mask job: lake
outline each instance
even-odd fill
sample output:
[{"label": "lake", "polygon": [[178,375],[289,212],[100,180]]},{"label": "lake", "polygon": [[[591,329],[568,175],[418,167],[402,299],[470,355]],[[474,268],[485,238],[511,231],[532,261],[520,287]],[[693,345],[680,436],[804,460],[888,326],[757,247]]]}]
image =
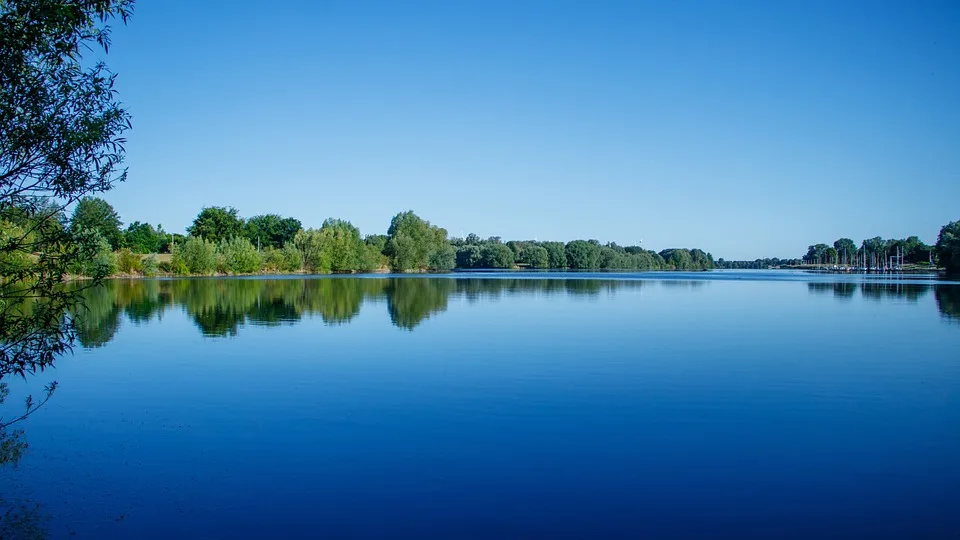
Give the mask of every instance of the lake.
[{"label": "lake", "polygon": [[247,278],[115,281],[88,296],[76,352],[48,372],[11,382],[10,405],[56,378],[61,387],[46,406],[21,424],[30,447],[18,468],[0,469],[0,498],[29,503],[52,539],[225,538],[343,538],[920,539],[957,538],[960,526],[960,284],[924,279],[815,275],[783,271],[631,274],[507,273],[390,277]]}]

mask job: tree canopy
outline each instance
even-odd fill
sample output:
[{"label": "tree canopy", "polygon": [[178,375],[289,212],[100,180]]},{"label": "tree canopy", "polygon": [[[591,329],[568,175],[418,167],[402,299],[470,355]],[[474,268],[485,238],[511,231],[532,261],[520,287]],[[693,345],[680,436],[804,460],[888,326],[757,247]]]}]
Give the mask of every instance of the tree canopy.
[{"label": "tree canopy", "polygon": [[383,253],[388,257],[391,268],[399,272],[428,270],[433,271],[444,271],[451,270],[455,263],[454,250],[447,240],[447,230],[432,225],[411,211],[398,213],[392,220],[387,233],[388,239]]},{"label": "tree canopy", "polygon": [[277,214],[265,214],[251,217],[245,221],[245,234],[252,244],[267,247],[281,248],[285,244],[293,239],[296,234],[301,228],[301,221],[292,217],[284,218]]},{"label": "tree canopy", "polygon": [[123,234],[121,230],[122,223],[118,214],[108,202],[100,198],[87,196],[80,199],[74,209],[70,222],[70,229],[76,231],[84,230],[98,232],[110,245],[111,249],[117,249],[123,245]]},{"label": "tree canopy", "polygon": [[98,232],[64,227],[64,209],[125,179],[123,133],[130,128],[130,116],[120,103],[114,88],[115,77],[102,62],[85,61],[83,55],[99,44],[106,51],[110,42],[109,20],[116,17],[126,21],[132,10],[133,1],[94,0],[67,2],[52,0],[5,0],[0,3],[0,262],[0,343],[0,375],[28,372],[47,364],[70,347],[76,334],[61,314],[77,301],[76,291],[62,286],[64,276],[82,262],[92,259],[104,236]]},{"label": "tree canopy", "polygon": [[947,273],[953,275],[960,274],[960,220],[949,223],[941,228],[939,233],[935,248],[938,259],[940,263],[945,269]]},{"label": "tree canopy", "polygon": [[234,237],[243,235],[245,224],[243,219],[239,217],[238,210],[232,207],[225,207],[214,206],[203,208],[195,219],[192,225],[187,228],[187,232],[192,236],[201,237],[216,244],[224,240],[228,240]]}]

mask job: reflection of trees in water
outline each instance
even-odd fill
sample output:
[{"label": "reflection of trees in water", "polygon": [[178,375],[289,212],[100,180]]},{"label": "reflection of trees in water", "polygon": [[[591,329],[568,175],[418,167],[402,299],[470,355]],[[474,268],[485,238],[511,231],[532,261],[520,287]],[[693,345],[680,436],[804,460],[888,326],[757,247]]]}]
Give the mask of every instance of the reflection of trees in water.
[{"label": "reflection of trees in water", "polygon": [[843,300],[852,298],[855,294],[858,288],[858,284],[851,282],[838,282],[834,283],[824,282],[807,282],[808,291],[815,294],[827,294],[831,293],[835,298]]},{"label": "reflection of trees in water", "polygon": [[405,278],[395,278],[390,280],[386,290],[388,303],[388,308],[392,322],[399,327],[411,330],[432,314],[446,310],[448,297],[457,289],[453,279]]},{"label": "reflection of trees in water", "polygon": [[929,292],[931,286],[926,284],[906,283],[902,282],[869,282],[865,283],[845,282],[830,283],[826,282],[808,282],[807,287],[809,292],[816,294],[832,293],[835,298],[843,300],[852,298],[858,289],[863,298],[877,301],[888,298],[903,299],[914,303],[921,297]]},{"label": "reflection of trees in water", "polygon": [[657,283],[663,287],[672,288],[700,288],[706,285],[708,281],[702,280],[661,280]]},{"label": "reflection of trees in water", "polygon": [[930,289],[930,285],[898,282],[892,283],[863,283],[860,285],[861,295],[865,298],[873,300],[880,300],[886,298],[904,299],[910,302],[916,302],[919,298],[928,293]]},{"label": "reflection of trees in water", "polygon": [[960,321],[960,285],[940,285],[935,288],[935,298],[942,317],[952,320]]},{"label": "reflection of trees in water", "polygon": [[[122,314],[136,324],[161,317],[165,309],[178,306],[184,309],[205,336],[233,336],[246,324],[273,326],[296,322],[306,315],[319,315],[325,323],[335,325],[348,323],[358,315],[365,301],[386,298],[390,320],[398,327],[412,330],[433,314],[445,311],[450,296],[458,296],[471,302],[513,295],[564,295],[576,297],[590,297],[625,289],[638,289],[651,284],[640,280],[622,280],[539,278],[457,278],[404,277],[396,278],[248,279],[116,280],[109,281],[102,288],[85,292],[85,306],[77,310],[74,318],[81,344],[86,347],[98,347],[110,341],[119,328]],[[867,299],[899,298],[915,301],[931,289],[929,285],[902,283],[811,282],[806,285],[812,294],[831,294],[838,299],[850,299],[858,291]],[[937,303],[944,316],[957,318],[959,286],[936,286]],[[696,288],[704,285],[704,281],[664,280],[656,283],[667,287]]]},{"label": "reflection of trees in water", "polygon": [[115,285],[111,283],[102,287],[86,290],[81,296],[81,300],[75,311],[73,319],[73,324],[76,331],[78,340],[84,348],[96,348],[104,345],[111,341],[119,328],[122,309],[118,301]]}]

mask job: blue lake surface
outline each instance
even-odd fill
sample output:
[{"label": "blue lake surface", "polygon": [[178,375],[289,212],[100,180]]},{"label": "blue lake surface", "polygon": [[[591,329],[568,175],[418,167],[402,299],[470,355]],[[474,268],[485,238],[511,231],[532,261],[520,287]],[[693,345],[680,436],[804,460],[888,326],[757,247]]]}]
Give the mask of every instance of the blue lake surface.
[{"label": "blue lake surface", "polygon": [[95,539],[170,538],[314,538],[949,539],[960,535],[960,285],[933,280],[770,272],[622,274],[513,273],[394,277],[249,278],[115,281],[88,296],[86,310],[79,314],[81,347],[48,372],[11,382],[10,404],[56,378],[61,387],[47,405],[21,425],[31,446],[17,468],[0,469],[0,498],[36,503],[51,538]]}]

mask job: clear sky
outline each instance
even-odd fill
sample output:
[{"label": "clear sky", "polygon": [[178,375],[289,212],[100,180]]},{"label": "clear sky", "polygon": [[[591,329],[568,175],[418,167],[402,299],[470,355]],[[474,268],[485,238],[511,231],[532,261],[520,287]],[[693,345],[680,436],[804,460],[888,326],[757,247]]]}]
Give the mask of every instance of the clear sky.
[{"label": "clear sky", "polygon": [[809,244],[838,238],[918,236],[932,244],[941,225],[960,218],[960,9],[958,1],[640,2],[575,1],[297,2],[142,0],[127,27],[116,27],[108,64],[119,75],[117,89],[134,117],[127,147],[129,180],[105,195],[127,223],[139,219],[182,232],[203,205],[236,206],[244,216],[276,212],[317,228],[327,216],[349,219],[365,233],[384,233],[394,213],[409,209],[458,236],[461,232],[515,239],[596,239],[651,248],[700,247],[724,259],[801,256]]}]

